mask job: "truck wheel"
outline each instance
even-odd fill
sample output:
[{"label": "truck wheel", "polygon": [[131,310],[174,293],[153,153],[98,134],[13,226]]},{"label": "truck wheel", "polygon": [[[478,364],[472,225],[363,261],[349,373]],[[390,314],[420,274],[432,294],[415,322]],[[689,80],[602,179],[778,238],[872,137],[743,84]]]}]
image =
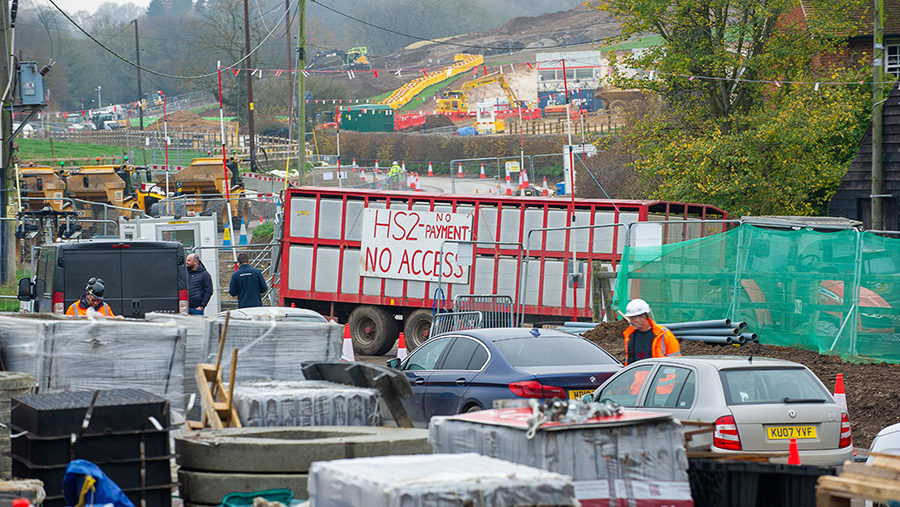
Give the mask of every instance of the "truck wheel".
[{"label": "truck wheel", "polygon": [[351,312],[349,319],[349,324],[355,352],[365,355],[382,355],[390,351],[398,337],[397,321],[387,312],[381,308],[370,306],[360,306]]},{"label": "truck wheel", "polygon": [[433,316],[431,310],[422,309],[418,309],[405,319],[404,330],[404,334],[408,351],[412,351],[427,340],[430,336],[431,325]]}]

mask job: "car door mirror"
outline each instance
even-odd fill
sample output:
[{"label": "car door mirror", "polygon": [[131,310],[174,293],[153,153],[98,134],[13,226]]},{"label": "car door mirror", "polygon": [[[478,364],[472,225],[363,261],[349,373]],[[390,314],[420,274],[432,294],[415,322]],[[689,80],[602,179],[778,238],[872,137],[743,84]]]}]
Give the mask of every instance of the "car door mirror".
[{"label": "car door mirror", "polygon": [[400,370],[401,362],[402,361],[398,358],[393,358],[389,360],[386,363],[389,368],[393,369]]},{"label": "car door mirror", "polygon": [[34,283],[28,278],[23,278],[18,281],[17,294],[17,299],[23,301],[28,301],[34,299]]},{"label": "car door mirror", "polygon": [[581,397],[581,401],[585,403],[592,403],[593,401],[593,394],[591,393],[587,393],[589,394],[586,394]]}]

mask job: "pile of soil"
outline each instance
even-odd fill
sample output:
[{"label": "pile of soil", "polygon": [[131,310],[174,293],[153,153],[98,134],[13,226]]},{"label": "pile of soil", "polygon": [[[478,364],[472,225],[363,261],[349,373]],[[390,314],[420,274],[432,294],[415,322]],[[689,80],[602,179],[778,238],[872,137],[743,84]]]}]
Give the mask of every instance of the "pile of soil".
[{"label": "pile of soil", "polygon": [[436,128],[440,127],[453,126],[454,124],[452,120],[446,116],[442,114],[432,114],[426,116],[424,128],[427,130],[428,129]]},{"label": "pile of soil", "polygon": [[[681,340],[682,355],[734,355],[777,358],[805,364],[832,392],[838,372],[843,375],[854,443],[857,448],[867,448],[879,430],[889,425],[900,422],[900,397],[895,393],[895,383],[900,376],[900,365],[881,363],[864,364],[845,362],[840,357],[820,354],[816,352],[786,347],[759,344],[755,343],[741,346],[708,344],[704,342]],[[628,324],[623,320],[610,323],[602,323],[583,334],[586,338],[599,345],[620,360],[624,360],[625,353],[622,333]]]},{"label": "pile of soil", "polygon": [[159,128],[161,131],[164,127],[164,124],[167,124],[169,128],[178,127],[192,127],[213,128],[217,129],[220,128],[220,122],[217,120],[205,120],[198,114],[188,111],[179,111],[166,115],[165,121],[161,118],[151,125],[144,128],[154,129]]}]

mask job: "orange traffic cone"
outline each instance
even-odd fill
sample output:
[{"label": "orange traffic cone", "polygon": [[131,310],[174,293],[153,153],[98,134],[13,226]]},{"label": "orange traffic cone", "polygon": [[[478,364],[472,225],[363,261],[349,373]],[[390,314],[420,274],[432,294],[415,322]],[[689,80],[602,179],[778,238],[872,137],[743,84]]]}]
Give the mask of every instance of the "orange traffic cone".
[{"label": "orange traffic cone", "polygon": [[791,438],[789,445],[789,455],[787,465],[801,465],[799,454],[797,442],[796,438]]},{"label": "orange traffic cone", "polygon": [[546,178],[544,175],[543,182],[543,189],[541,195],[544,196],[549,196],[549,192],[547,186]]},{"label": "orange traffic cone", "polygon": [[432,163],[433,162],[429,161],[428,168],[428,176],[430,177],[434,176],[432,167]]},{"label": "orange traffic cone", "polygon": [[484,165],[482,161],[480,168],[480,179],[486,179],[486,173],[485,175]]},{"label": "orange traffic cone", "polygon": [[836,379],[836,385],[833,397],[836,403],[838,403],[846,412],[847,410],[846,397],[845,392],[843,378],[842,374],[838,372]]},{"label": "orange traffic cone", "polygon": [[401,360],[405,359],[407,356],[407,350],[406,346],[404,333],[400,331],[399,336],[398,351],[397,358]]},{"label": "orange traffic cone", "polygon": [[463,172],[462,165],[463,164],[459,163],[458,172],[458,176],[459,178],[463,178]]},{"label": "orange traffic cone", "polygon": [[378,159],[375,159],[374,170],[374,174],[377,175],[378,173],[379,166]]},{"label": "orange traffic cone", "polygon": [[344,333],[342,352],[342,361],[348,361],[352,362],[355,361],[355,357],[349,324],[345,324]]}]

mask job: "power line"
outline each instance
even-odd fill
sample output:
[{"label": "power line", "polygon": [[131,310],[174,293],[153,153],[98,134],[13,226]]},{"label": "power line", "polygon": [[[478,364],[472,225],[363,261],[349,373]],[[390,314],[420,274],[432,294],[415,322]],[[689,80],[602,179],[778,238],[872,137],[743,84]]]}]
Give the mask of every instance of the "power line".
[{"label": "power line", "polygon": [[[83,28],[52,0],[48,0],[55,8],[81,32],[92,41],[117,58],[125,63],[148,73],[162,77],[174,79],[185,80],[203,79],[217,75],[218,71],[200,75],[188,76],[182,76],[167,74],[143,67],[120,55],[102,43]],[[222,68],[233,67],[241,63],[255,53],[273,34],[275,28],[282,21],[289,11],[285,12],[273,28],[257,46],[245,56],[230,65]]]}]

